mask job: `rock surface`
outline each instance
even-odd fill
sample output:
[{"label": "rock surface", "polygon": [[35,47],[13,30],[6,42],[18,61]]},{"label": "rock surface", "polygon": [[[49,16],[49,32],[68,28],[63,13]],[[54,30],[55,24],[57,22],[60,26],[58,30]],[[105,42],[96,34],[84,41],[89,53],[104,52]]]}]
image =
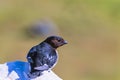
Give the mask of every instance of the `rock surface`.
[{"label": "rock surface", "polygon": [[29,72],[29,64],[27,62],[19,61],[15,61],[13,62],[9,62],[2,64],[0,64],[0,80],[63,80],[57,76],[52,70],[44,71],[42,75],[36,78],[32,79],[30,79],[27,75]]}]

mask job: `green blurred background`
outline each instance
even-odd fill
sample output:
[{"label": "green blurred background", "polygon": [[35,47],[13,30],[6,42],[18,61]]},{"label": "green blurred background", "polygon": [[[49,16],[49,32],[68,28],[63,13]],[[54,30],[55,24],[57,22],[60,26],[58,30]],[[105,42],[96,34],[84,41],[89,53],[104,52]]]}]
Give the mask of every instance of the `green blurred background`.
[{"label": "green blurred background", "polygon": [[69,44],[58,49],[59,53],[59,61],[57,65],[55,66],[54,70],[59,76],[65,80],[120,80],[120,0],[0,0],[0,62],[1,64],[9,61],[20,60],[26,61],[26,55],[30,48],[35,45],[41,42],[45,38],[38,38],[30,39],[25,36],[24,31],[29,24],[34,21],[39,19],[48,18],[54,21],[59,27],[60,31],[60,35],[66,39],[69,43]]}]

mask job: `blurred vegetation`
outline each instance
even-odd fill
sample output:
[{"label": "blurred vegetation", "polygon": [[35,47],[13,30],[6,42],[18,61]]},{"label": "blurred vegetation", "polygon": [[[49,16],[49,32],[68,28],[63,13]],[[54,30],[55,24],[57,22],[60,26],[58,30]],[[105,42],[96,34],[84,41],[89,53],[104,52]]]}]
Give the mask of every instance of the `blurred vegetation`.
[{"label": "blurred vegetation", "polygon": [[23,33],[27,26],[36,20],[47,18],[53,20],[59,27],[60,31],[60,35],[66,39],[69,43],[69,44],[58,49],[60,58],[59,57],[59,61],[57,65],[54,69],[57,74],[62,78],[65,80],[120,80],[120,0],[33,0],[0,0],[0,61],[1,63],[5,63],[7,61],[22,60],[26,61],[26,55],[30,48],[35,45],[41,42],[44,38],[30,39],[25,37]]}]

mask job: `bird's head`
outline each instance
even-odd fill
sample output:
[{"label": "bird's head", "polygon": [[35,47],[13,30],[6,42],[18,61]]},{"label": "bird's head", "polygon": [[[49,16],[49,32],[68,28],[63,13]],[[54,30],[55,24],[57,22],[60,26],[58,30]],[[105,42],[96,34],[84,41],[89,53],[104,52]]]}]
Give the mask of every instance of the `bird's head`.
[{"label": "bird's head", "polygon": [[44,42],[46,42],[52,46],[53,48],[57,48],[64,45],[65,44],[67,44],[67,40],[66,42],[62,37],[56,36],[51,36],[47,38]]}]

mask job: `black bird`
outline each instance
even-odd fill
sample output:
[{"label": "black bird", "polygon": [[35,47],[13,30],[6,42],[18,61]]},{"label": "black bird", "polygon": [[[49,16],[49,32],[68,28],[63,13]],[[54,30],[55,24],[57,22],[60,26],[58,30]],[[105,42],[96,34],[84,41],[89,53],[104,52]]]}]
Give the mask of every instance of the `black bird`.
[{"label": "black bird", "polygon": [[51,36],[49,37],[39,44],[31,48],[27,56],[27,59],[30,65],[30,72],[28,76],[31,78],[34,78],[41,75],[43,71],[48,70],[53,68],[57,62],[58,58],[58,54],[56,50],[57,48],[65,44],[67,44],[67,40],[66,42],[62,37],[56,36]]}]

